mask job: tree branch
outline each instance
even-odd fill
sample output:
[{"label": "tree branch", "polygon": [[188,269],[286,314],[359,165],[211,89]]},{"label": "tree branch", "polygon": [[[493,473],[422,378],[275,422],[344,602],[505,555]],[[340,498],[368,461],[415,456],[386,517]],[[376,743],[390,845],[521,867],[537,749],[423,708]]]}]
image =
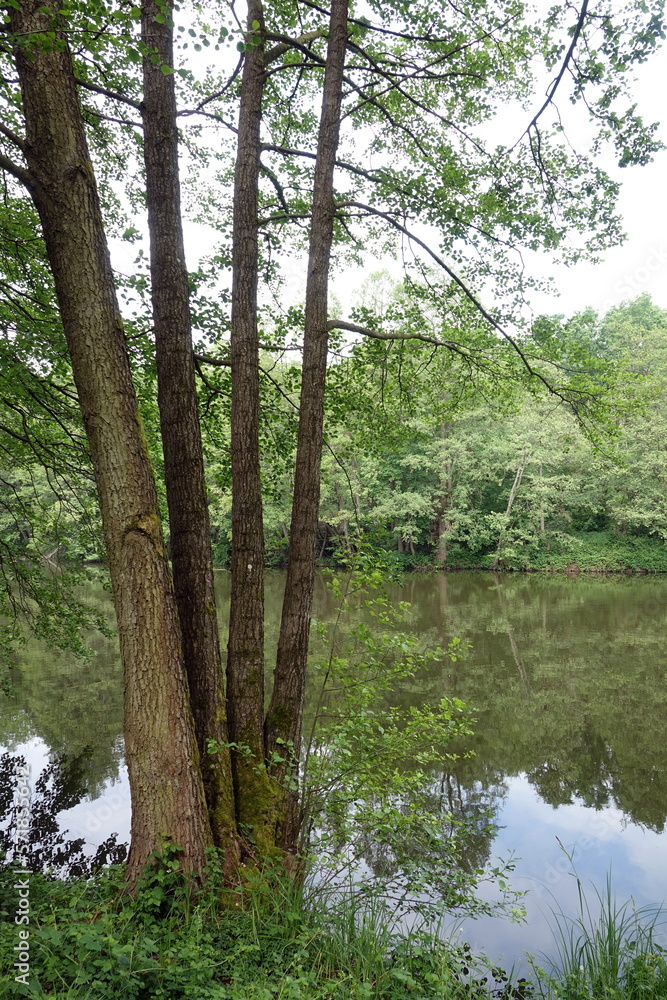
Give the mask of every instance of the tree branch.
[{"label": "tree branch", "polygon": [[110,90],[75,76],[75,81],[77,85],[91,92],[96,93],[109,98],[123,103],[133,108],[138,111],[141,111],[141,103]]},{"label": "tree branch", "polygon": [[550,383],[541,373],[533,368],[524,352],[518,343],[489,312],[461,278],[448,266],[444,260],[423,241],[390,215],[376,208],[356,202],[339,203],[338,207],[355,207],[382,218],[390,225],[420,247],[429,255],[460,289],[483,317],[513,348],[519,356],[529,374],[542,382],[549,392],[565,401],[570,402],[564,394]]},{"label": "tree branch", "polygon": [[0,168],[13,176],[23,184],[30,193],[34,192],[36,187],[35,182],[29,170],[17,164],[4,154],[0,152]]},{"label": "tree branch", "polygon": [[194,354],[195,361],[212,365],[218,367],[231,367],[231,360],[228,359],[214,358],[208,355]]},{"label": "tree branch", "polygon": [[214,100],[222,97],[231,86],[241,70],[243,63],[245,54],[241,53],[239,60],[233,72],[223,87],[218,91],[210,95],[199,103],[194,110],[195,113],[199,111],[205,106]]},{"label": "tree branch", "polygon": [[340,329],[356,333],[369,338],[387,341],[419,341],[430,344],[436,347],[442,347],[457,353],[466,360],[470,360],[472,354],[454,342],[443,340],[423,334],[386,333],[341,320],[335,319],[327,322],[328,330]]},{"label": "tree branch", "polygon": [[[286,36],[280,36],[281,40],[272,48],[266,52],[264,63],[265,67],[277,59],[291,49],[297,47],[302,49],[310,42],[322,37],[326,37],[327,29],[323,27],[322,27],[303,34],[293,40]],[[267,35],[268,38],[272,39],[279,36],[273,36]]]},{"label": "tree branch", "polygon": [[289,208],[285,196],[283,188],[278,179],[272,170],[260,161],[259,167],[263,174],[268,177],[276,192],[281,206],[286,214],[289,215]]},{"label": "tree branch", "polygon": [[0,133],[12,142],[21,152],[25,154],[26,145],[24,140],[5,125],[0,123]]},{"label": "tree branch", "polygon": [[589,0],[583,0],[578,20],[573,33],[572,40],[564,59],[562,65],[558,74],[547,90],[547,96],[545,101],[515,144],[514,149],[521,140],[537,123],[542,114],[553,100],[555,93],[563,78],[573,57],[575,50],[585,22]]}]

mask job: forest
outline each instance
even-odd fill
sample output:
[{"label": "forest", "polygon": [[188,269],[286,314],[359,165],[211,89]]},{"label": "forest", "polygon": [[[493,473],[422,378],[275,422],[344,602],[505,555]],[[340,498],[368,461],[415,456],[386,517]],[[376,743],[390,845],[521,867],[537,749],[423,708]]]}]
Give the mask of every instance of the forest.
[{"label": "forest", "polygon": [[[82,995],[253,997],[322,995],[395,996],[415,982],[423,995],[470,995],[465,950],[451,961],[431,936],[427,972],[392,937],[369,929],[370,966],[345,978],[345,952],[304,903],[316,852],[336,866],[376,852],[378,914],[394,892],[417,913],[521,914],[505,876],[512,862],[478,868],[464,859],[485,818],[462,820],[446,804],[443,769],[467,752],[458,745],[472,734],[473,716],[454,695],[396,710],[377,699],[434,662],[456,664],[464,647],[459,637],[433,649],[401,626],[409,610],[381,593],[397,569],[665,570],[661,397],[666,313],[644,296],[601,315],[533,316],[529,300],[545,281],[526,268],[526,254],[569,264],[599,259],[623,238],[616,176],[605,168],[601,150],[617,167],[641,169],[663,147],[631,95],[633,71],[654,55],[665,34],[662,0],[560,4],[543,13],[516,0],[476,0],[472,4],[287,0],[273,5],[200,3],[7,0],[2,6],[0,269],[0,645],[9,670],[2,690],[11,700],[16,657],[27,635],[85,659],[91,630],[117,634],[123,690],[123,754],[132,803],[129,850],[83,862],[62,884],[41,856],[39,824],[29,825],[29,763],[3,758],[3,773],[25,791],[2,790],[15,838],[3,876],[20,925],[29,907],[20,867],[35,876],[36,930],[19,934],[19,953],[28,955],[30,934],[41,944],[33,978],[27,957],[14,980],[27,995]],[[329,628],[311,628],[318,562],[337,569],[329,580],[341,623],[356,601],[370,618],[342,634],[334,620],[313,708],[308,654]],[[363,265],[369,255],[402,261],[402,279],[376,272],[344,303],[330,294],[331,273]],[[271,960],[295,970],[292,984],[256,968],[246,982],[233,965],[246,946],[261,954],[256,927],[275,929]],[[265,569],[285,568],[274,663],[267,662]],[[372,918],[355,883],[340,920],[355,936]],[[114,621],[79,588],[101,568],[113,600]],[[229,569],[229,624],[221,638],[214,569]],[[34,790],[68,784],[54,761]],[[500,895],[494,904],[475,893],[489,880]],[[326,962],[310,946],[324,934],[331,945]],[[524,993],[491,969],[505,997]],[[173,937],[184,913],[187,941],[181,953]],[[290,290],[289,271],[299,271],[299,293]]]},{"label": "forest", "polygon": [[[594,428],[583,426],[567,406],[545,393],[506,392],[494,399],[492,380],[466,388],[463,398],[444,391],[446,373],[431,364],[427,347],[405,351],[402,344],[378,351],[375,344],[351,342],[330,367],[325,402],[325,432],[316,556],[319,566],[337,566],[351,550],[364,545],[389,555],[398,569],[496,568],[502,570],[666,571],[664,475],[665,432],[661,422],[667,343],[667,313],[644,296],[599,317],[592,310],[572,317],[540,317],[544,335],[574,342],[607,365],[615,380],[604,419]],[[30,455],[27,465],[5,469],[5,490],[11,490],[17,503],[3,506],[3,537],[44,559],[93,565],[104,560],[102,533],[94,500],[84,509],[79,485],[54,485]],[[260,362],[270,373],[262,452],[265,565],[279,567],[287,564],[301,366],[283,351],[264,351]],[[231,550],[231,486],[229,464],[229,410],[220,396],[224,384],[210,376],[199,384],[199,404],[205,414],[204,443],[214,565],[228,567]],[[403,290],[384,272],[369,278],[356,297],[383,315],[400,309]],[[152,430],[150,442],[166,524],[166,505],[151,371],[142,371],[144,426]],[[386,319],[399,330],[408,321],[400,314]]]},{"label": "forest", "polygon": [[[664,434],[661,428],[667,313],[644,296],[599,318],[591,311],[570,318],[540,317],[541,335],[572,341],[614,369],[616,381],[605,421],[593,429],[581,425],[568,407],[546,394],[509,392],[494,397],[492,380],[468,389],[464,397],[451,398],[442,369],[422,373],[429,360],[428,348],[388,357],[357,343],[330,370],[318,533],[318,560],[329,565],[362,541],[377,550],[394,553],[396,566],[408,569],[483,567],[505,570],[554,569],[665,571]],[[281,422],[269,431],[275,443],[264,459],[266,564],[283,566],[289,547],[289,510],[292,482],[275,463],[276,454],[287,455],[286,428]],[[230,537],[229,490],[213,451],[208,466],[216,561],[226,564]],[[360,299],[387,294],[386,312],[400,305],[402,291],[379,273],[360,292]],[[273,354],[264,361],[287,398],[293,383],[292,365]],[[353,403],[339,396],[357,384]],[[290,420],[289,401],[284,400],[283,421]]]}]

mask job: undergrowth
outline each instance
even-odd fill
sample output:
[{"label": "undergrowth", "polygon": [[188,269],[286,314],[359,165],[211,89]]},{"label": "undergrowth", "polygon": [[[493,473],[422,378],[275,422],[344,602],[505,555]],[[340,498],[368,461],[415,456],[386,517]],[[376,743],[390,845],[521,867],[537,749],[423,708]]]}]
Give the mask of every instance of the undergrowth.
[{"label": "undergrowth", "polygon": [[0,877],[2,997],[22,996],[52,1000],[255,1000],[396,1000],[408,997],[465,1000],[493,996],[504,999],[527,997],[526,984],[510,984],[502,971],[485,969],[463,948],[452,948],[423,932],[402,933],[380,903],[365,910],[307,901],[296,883],[272,873],[252,873],[237,891],[222,889],[216,855],[211,855],[206,888],[195,893],[168,852],[148,870],[134,900],[123,894],[123,868],[109,867],[91,878],[63,881],[40,874],[30,874],[30,972],[27,985],[15,982],[17,930],[13,920],[19,897],[13,885],[26,874],[6,866]]}]

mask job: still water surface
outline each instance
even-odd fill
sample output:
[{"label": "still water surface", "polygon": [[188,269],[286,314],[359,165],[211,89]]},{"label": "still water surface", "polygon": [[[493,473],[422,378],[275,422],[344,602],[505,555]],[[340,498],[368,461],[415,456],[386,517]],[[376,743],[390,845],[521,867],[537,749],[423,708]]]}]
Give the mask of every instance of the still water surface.
[{"label": "still water surface", "polygon": [[[391,696],[397,704],[436,702],[444,695],[459,697],[477,710],[472,758],[460,761],[446,781],[462,812],[487,804],[495,814],[496,833],[479,846],[480,859],[517,855],[513,884],[527,892],[528,926],[519,926],[486,918],[464,926],[465,938],[492,958],[519,959],[525,947],[536,955],[553,947],[548,924],[550,906],[574,913],[577,891],[570,854],[583,884],[603,889],[610,868],[618,899],[633,899],[639,906],[667,901],[667,696],[665,646],[667,635],[667,579],[660,577],[567,578],[560,576],[495,575],[473,572],[414,576],[390,596],[412,603],[409,627],[436,646],[458,637],[473,646],[465,659],[435,667]],[[129,794],[122,762],[122,680],[114,642],[98,636],[94,641],[97,656],[83,665],[31,641],[13,673],[14,696],[1,696],[0,745],[27,754],[35,774],[51,757],[78,758],[84,766],[85,799],[61,815],[62,826],[96,846],[114,830],[125,841],[129,830]],[[267,578],[268,657],[276,644],[283,576],[272,571]],[[314,616],[326,621],[335,611],[323,579],[319,578]],[[218,574],[220,606],[227,608],[228,575]],[[109,595],[101,588],[89,591],[90,601],[107,608]]]}]

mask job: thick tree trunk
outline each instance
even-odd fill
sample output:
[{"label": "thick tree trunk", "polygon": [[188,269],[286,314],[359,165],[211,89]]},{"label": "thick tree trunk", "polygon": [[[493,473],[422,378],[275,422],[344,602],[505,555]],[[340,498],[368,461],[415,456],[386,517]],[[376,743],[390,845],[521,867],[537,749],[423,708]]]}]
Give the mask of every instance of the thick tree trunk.
[{"label": "thick tree trunk", "polygon": [[[307,282],[301,398],[290,540],[290,551],[272,698],[266,720],[267,753],[285,753],[286,745],[298,760],[301,736],[311,610],[315,575],[315,545],[318,517],[325,386],[328,344],[327,323],[329,270],[334,218],[333,175],[339,138],[343,75],[347,36],[348,0],[332,0],[322,105],[315,170]],[[279,843],[289,849],[295,846],[297,835],[296,796],[291,793],[280,818]],[[278,780],[284,777],[285,765],[276,769]]]},{"label": "thick tree trunk", "polygon": [[[273,847],[273,791],[266,769],[263,727],[264,701],[264,606],[263,583],[264,543],[259,451],[259,387],[257,309],[258,260],[258,198],[261,110],[265,77],[263,40],[247,49],[243,68],[234,195],[231,343],[232,381],[231,431],[232,510],[231,594],[227,670],[228,719],[230,738],[239,748],[232,755],[238,819],[243,828],[252,827],[252,837],[261,852]],[[248,7],[248,39],[263,37],[264,26],[261,0],[250,0]],[[260,23],[259,31],[252,31],[253,21]]]},{"label": "thick tree trunk", "polygon": [[20,40],[15,51],[23,98],[26,127],[25,153],[32,181],[32,193],[41,219],[97,484],[118,625],[125,689],[125,748],[132,798],[132,819],[128,882],[133,885],[150,852],[167,836],[182,849],[184,866],[199,872],[211,839],[181,651],[180,630],[148,453],[138,411],[115,291],[96,185],[77,98],[70,53],[65,44],[56,50],[27,52],[23,45],[32,33],[48,32],[58,12],[50,0],[24,0],[9,12],[11,29]]},{"label": "thick tree trunk", "polygon": [[[151,291],[156,351],[158,395],[170,530],[170,538],[175,594],[180,620],[185,664],[210,820],[216,845],[224,849],[228,862],[233,864],[237,854],[235,811],[229,749],[220,750],[214,755],[207,753],[207,738],[228,743],[224,687],[216,613],[209,516],[194,369],[188,279],[183,242],[178,155],[178,139],[174,75],[162,72],[162,65],[173,66],[173,28],[171,24],[171,5],[145,0],[142,5],[142,39],[148,50],[143,59],[144,95],[142,109],[144,125],[144,153],[146,172],[146,196],[151,255]],[[157,52],[161,62],[157,64],[149,57]],[[157,13],[169,15],[157,21]]]}]

